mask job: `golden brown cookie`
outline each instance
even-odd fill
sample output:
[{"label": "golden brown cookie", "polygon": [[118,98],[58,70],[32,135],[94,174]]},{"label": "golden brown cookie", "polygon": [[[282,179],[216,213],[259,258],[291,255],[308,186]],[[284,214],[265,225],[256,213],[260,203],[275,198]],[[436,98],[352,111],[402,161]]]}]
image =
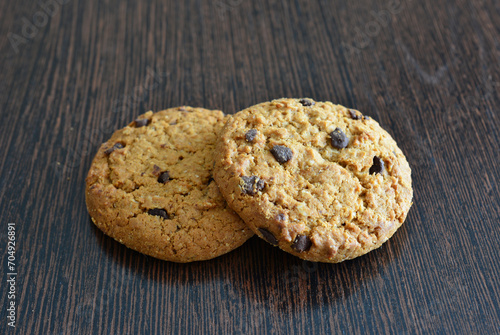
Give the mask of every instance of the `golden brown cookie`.
[{"label": "golden brown cookie", "polygon": [[235,249],[254,234],[227,205],[212,179],[213,159],[217,135],[223,126],[225,118],[221,111],[187,107],[167,109],[158,113],[148,112],[124,128],[116,131],[108,141],[101,146],[93,161],[86,180],[86,201],[88,210],[93,221],[102,231],[128,247],[153,257],[176,262],[186,262],[211,259]]},{"label": "golden brown cookie", "polygon": [[388,133],[374,120],[356,111],[328,102],[316,102],[310,99],[279,99],[252,106],[238,113],[229,119],[220,136],[216,151],[214,177],[229,204],[258,236],[288,252],[306,260],[325,262],[339,262],[357,257],[377,248],[391,237],[404,221],[412,203],[411,169],[402,152]]}]

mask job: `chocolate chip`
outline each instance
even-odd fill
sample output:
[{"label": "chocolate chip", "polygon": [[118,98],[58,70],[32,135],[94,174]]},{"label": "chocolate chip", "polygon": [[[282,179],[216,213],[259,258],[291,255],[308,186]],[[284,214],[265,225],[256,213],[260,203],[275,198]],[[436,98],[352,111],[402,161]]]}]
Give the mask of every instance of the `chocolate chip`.
[{"label": "chocolate chip", "polygon": [[311,100],[307,99],[303,99],[305,98],[299,100],[299,102],[304,106],[311,106],[315,104],[315,102]]},{"label": "chocolate chip", "polygon": [[348,145],[349,141],[349,140],[345,134],[341,129],[337,127],[334,131],[330,133],[332,146],[338,149],[340,149],[344,148]]},{"label": "chocolate chip", "polygon": [[250,195],[254,195],[263,190],[265,186],[265,182],[263,180],[256,176],[242,176],[242,181],[243,179],[244,184],[242,188],[243,193]]},{"label": "chocolate chip", "polygon": [[264,239],[271,244],[275,246],[279,245],[278,244],[278,240],[275,237],[271,232],[264,228],[258,228],[259,232],[262,234]]},{"label": "chocolate chip", "polygon": [[154,176],[158,176],[161,172],[161,168],[159,166],[155,165],[154,164],[152,173]]},{"label": "chocolate chip", "polygon": [[308,251],[311,248],[312,244],[312,243],[309,237],[305,235],[297,235],[292,245],[292,248],[297,251],[300,252]]},{"label": "chocolate chip", "polygon": [[281,213],[276,216],[276,220],[281,222],[286,220],[286,215],[282,213]]},{"label": "chocolate chip", "polygon": [[212,182],[214,181],[213,177],[209,177],[207,184],[208,185]]},{"label": "chocolate chip", "polygon": [[165,171],[161,173],[158,178],[158,182],[161,183],[165,183],[170,180],[169,172],[167,171]]},{"label": "chocolate chip", "polygon": [[292,150],[285,146],[279,145],[275,145],[271,150],[271,152],[276,160],[280,163],[283,164],[287,162],[292,159],[293,154]]},{"label": "chocolate chip", "polygon": [[158,216],[162,217],[164,219],[171,219],[166,211],[166,210],[159,208],[157,208],[148,210],[148,215]]},{"label": "chocolate chip", "polygon": [[258,132],[256,129],[250,129],[250,130],[246,132],[245,137],[246,141],[249,142],[253,142]]},{"label": "chocolate chip", "polygon": [[148,119],[136,119],[135,121],[135,125],[137,128],[140,127],[147,126],[149,124],[150,120]]},{"label": "chocolate chip", "polygon": [[384,163],[381,158],[377,157],[379,156],[374,156],[373,159],[373,164],[370,168],[369,170],[369,174],[373,174],[380,173],[384,170]]},{"label": "chocolate chip", "polygon": [[359,120],[363,118],[363,115],[362,114],[358,114],[356,110],[350,109],[349,110],[349,111],[351,118],[355,120]]},{"label": "chocolate chip", "polygon": [[123,144],[118,142],[119,143],[114,144],[111,148],[108,148],[108,149],[104,151],[104,154],[109,155],[114,151],[118,149],[120,149],[124,148]]},{"label": "chocolate chip", "polygon": [[364,116],[362,117],[366,120],[370,120],[371,118],[368,116]]}]

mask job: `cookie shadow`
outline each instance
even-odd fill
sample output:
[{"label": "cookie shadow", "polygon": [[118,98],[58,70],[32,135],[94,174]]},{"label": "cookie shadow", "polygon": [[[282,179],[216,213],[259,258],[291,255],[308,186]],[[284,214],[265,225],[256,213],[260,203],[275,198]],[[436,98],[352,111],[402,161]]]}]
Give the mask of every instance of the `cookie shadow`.
[{"label": "cookie shadow", "polygon": [[102,250],[108,262],[117,266],[120,273],[119,280],[126,285],[154,286],[157,290],[181,295],[187,292],[192,299],[212,295],[214,299],[220,302],[219,308],[228,308],[227,314],[234,313],[234,305],[253,311],[253,319],[257,315],[280,317],[301,309],[322,309],[338,303],[377,279],[392,262],[399,257],[400,248],[409,240],[403,226],[392,239],[385,243],[382,247],[356,259],[335,264],[309,262],[290,255],[254,236],[241,247],[229,253],[211,260],[188,263],[176,263],[160,260],[147,256],[128,248],[102,233],[89,219],[99,246]]}]

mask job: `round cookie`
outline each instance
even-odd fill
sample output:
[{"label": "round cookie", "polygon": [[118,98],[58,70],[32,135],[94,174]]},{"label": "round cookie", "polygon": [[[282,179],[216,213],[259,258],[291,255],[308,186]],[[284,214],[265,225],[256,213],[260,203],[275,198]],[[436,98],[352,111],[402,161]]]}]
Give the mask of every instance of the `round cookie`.
[{"label": "round cookie", "polygon": [[258,236],[288,252],[306,260],[324,262],[339,262],[357,257],[377,248],[391,237],[404,221],[412,203],[411,169],[404,155],[390,135],[374,120],[356,111],[328,102],[316,102],[310,99],[279,99],[253,106],[239,112],[229,119],[220,136],[216,151],[214,178],[228,203]]},{"label": "round cookie", "polygon": [[236,213],[228,207],[212,178],[213,160],[217,135],[223,127],[225,117],[221,111],[187,107],[169,109],[155,113],[149,111],[124,128],[116,131],[108,141],[101,146],[93,161],[86,179],[86,201],[88,210],[93,221],[104,233],[130,248],[153,257],[176,262],[187,262],[211,259],[235,249],[253,235]]}]

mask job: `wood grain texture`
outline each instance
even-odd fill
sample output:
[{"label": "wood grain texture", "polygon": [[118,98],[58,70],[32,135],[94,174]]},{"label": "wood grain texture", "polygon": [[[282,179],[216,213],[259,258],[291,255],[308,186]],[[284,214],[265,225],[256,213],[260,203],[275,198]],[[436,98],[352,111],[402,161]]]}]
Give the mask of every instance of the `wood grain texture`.
[{"label": "wood grain texture", "polygon": [[[39,334],[107,334],[190,333],[301,334],[305,333],[484,334],[500,333],[500,200],[499,181],[500,3],[494,0],[348,1],[314,0],[117,1],[65,0],[63,5],[54,6],[44,22],[39,3],[26,1],[0,1],[0,102],[2,119],[0,137],[0,170],[2,281],[6,280],[7,222],[17,223],[17,329],[7,327],[7,290],[0,291],[0,333]],[[103,234],[91,224],[84,202],[84,179],[97,148],[114,131],[145,111],[185,105],[219,108],[231,114],[250,105],[282,96],[329,100],[358,109],[376,119],[391,133],[405,153],[413,170],[415,199],[405,225],[382,248],[360,258],[336,265],[306,263],[254,238],[234,252],[211,261],[188,264],[166,263],[129,250]],[[15,51],[8,32],[24,38]],[[41,26],[36,31],[25,28],[26,20]]]}]

